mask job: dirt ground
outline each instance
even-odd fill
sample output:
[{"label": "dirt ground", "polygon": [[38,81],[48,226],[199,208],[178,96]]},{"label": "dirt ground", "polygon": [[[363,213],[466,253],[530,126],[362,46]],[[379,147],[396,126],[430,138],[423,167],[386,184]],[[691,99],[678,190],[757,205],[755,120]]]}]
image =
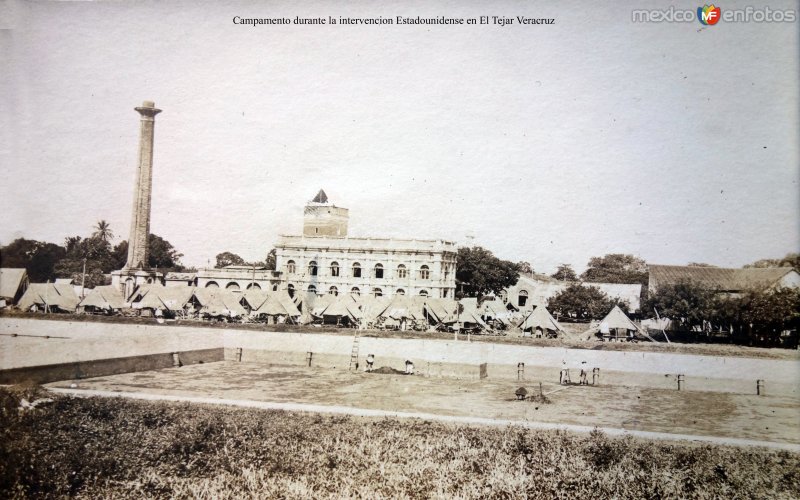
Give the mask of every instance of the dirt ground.
[{"label": "dirt ground", "polygon": [[591,426],[622,428],[632,430],[702,435],[793,443],[800,443],[800,396],[761,396],[712,392],[666,390],[640,387],[561,385],[543,382],[542,388],[550,403],[516,401],[514,390],[524,385],[530,393],[539,393],[539,381],[517,382],[490,380],[459,380],[388,374],[376,374],[319,368],[227,362],[217,362],[160,370],[53,383],[49,387],[70,387],[72,383],[84,389],[266,401],[348,406],[360,408]]}]

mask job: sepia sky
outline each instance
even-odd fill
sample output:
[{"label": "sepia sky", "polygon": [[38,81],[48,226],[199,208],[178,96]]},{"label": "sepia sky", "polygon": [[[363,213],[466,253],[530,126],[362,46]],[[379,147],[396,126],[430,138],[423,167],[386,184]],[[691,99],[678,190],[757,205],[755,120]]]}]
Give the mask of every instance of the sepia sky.
[{"label": "sepia sky", "polygon": [[[98,219],[109,220],[119,241],[128,237],[140,118],[133,108],[150,99],[163,111],[156,119],[151,230],[184,252],[184,264],[202,266],[226,249],[249,259],[262,259],[280,235],[302,231],[302,206],[322,187],[334,203],[349,208],[352,236],[439,238],[483,245],[505,259],[530,261],[537,271],[552,272],[560,262],[582,270],[590,256],[621,252],[635,254],[654,264],[683,264],[693,261],[735,266],[800,250],[800,104],[798,23],[632,23],[631,9],[697,9],[698,3],[657,1],[610,5],[587,2],[316,2],[7,2],[0,9],[0,63],[0,161],[3,175],[0,208],[0,245],[21,236],[60,243],[69,235],[88,235]],[[556,18],[555,26],[238,26],[231,22],[235,17],[518,16]],[[771,9],[798,9],[797,2],[767,2]],[[752,5],[725,1],[723,10]]]}]

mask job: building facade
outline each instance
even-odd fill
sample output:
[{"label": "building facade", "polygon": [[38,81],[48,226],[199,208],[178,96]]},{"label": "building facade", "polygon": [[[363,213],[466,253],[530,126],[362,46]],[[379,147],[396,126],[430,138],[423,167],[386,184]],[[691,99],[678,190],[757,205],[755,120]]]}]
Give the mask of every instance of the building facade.
[{"label": "building facade", "polygon": [[353,238],[347,236],[347,210],[332,205],[321,191],[305,208],[303,236],[281,236],[276,245],[276,269],[280,276],[279,288],[292,294],[297,292],[328,293],[336,295],[340,293],[369,294],[376,296],[417,295],[439,298],[454,298],[457,249],[455,243],[442,240],[431,240],[380,238]]},{"label": "building facade", "polygon": [[[549,299],[564,291],[571,283],[556,280],[550,277],[542,275],[521,275],[516,285],[506,288],[501,295],[502,300],[517,309],[529,309],[541,305],[546,306]],[[630,312],[637,312],[640,308],[642,285],[635,284],[596,283],[586,282],[580,285],[596,287],[610,297],[626,301]]]}]

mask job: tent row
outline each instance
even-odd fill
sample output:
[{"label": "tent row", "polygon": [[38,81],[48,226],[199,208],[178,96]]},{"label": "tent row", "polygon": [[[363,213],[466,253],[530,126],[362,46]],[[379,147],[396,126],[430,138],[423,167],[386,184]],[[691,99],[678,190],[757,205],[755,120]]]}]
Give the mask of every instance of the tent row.
[{"label": "tent row", "polygon": [[[385,297],[348,294],[336,295],[296,294],[292,297],[285,291],[274,292],[255,289],[238,292],[217,288],[167,287],[156,284],[139,286],[126,301],[121,292],[112,286],[100,286],[88,291],[82,301],[71,285],[59,283],[35,284],[29,286],[18,302],[18,307],[26,311],[116,313],[130,309],[145,315],[184,318],[262,321],[269,323],[323,324],[356,327],[365,329],[434,330],[444,331],[463,330],[477,331],[496,330],[513,330],[524,336],[556,338],[565,330],[544,306],[538,306],[526,311],[507,310],[502,302],[489,300],[479,304],[475,298],[456,300],[400,295]],[[587,331],[589,338],[594,337],[604,340],[630,340],[647,336],[620,308],[614,307],[598,325]]]}]

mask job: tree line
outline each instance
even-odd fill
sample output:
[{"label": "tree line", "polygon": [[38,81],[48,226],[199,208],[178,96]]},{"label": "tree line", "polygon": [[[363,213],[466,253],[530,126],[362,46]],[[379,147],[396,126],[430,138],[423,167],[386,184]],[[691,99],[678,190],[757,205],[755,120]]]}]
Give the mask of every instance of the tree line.
[{"label": "tree line", "polygon": [[[62,245],[19,237],[7,245],[0,248],[0,267],[25,268],[31,281],[35,283],[41,283],[61,278],[70,278],[80,284],[84,274],[85,263],[85,285],[90,288],[108,283],[106,275],[112,271],[120,269],[126,264],[128,249],[128,242],[124,240],[112,246],[114,235],[107,221],[101,220],[93,228],[93,232],[87,237],[78,235],[66,237]],[[148,241],[148,266],[163,272],[188,270],[180,261],[183,255],[167,240],[155,234],[150,234]]]}]

